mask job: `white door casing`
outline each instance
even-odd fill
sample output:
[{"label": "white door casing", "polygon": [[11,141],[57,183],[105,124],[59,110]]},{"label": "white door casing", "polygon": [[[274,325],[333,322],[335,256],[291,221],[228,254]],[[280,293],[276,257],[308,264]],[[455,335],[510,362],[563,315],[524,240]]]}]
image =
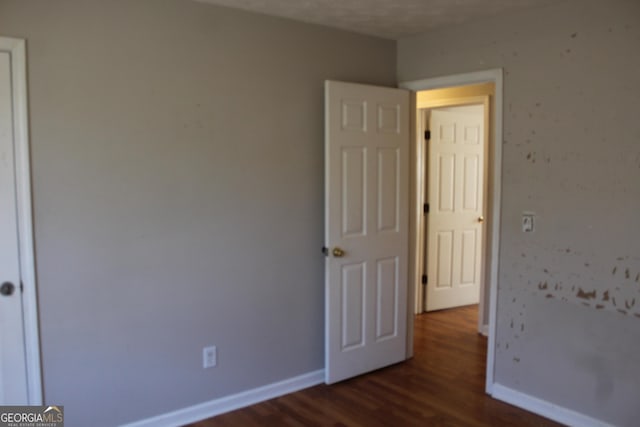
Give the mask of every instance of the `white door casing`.
[{"label": "white door casing", "polygon": [[[399,87],[418,92],[429,90],[465,86],[486,83],[492,83],[494,87],[490,94],[491,98],[491,114],[487,122],[487,127],[490,131],[487,150],[487,203],[485,207],[487,212],[486,224],[487,232],[485,239],[485,283],[488,288],[488,296],[485,304],[488,315],[488,325],[485,330],[488,337],[485,389],[490,396],[494,390],[495,380],[494,376],[495,368],[497,312],[497,299],[500,243],[502,162],[503,128],[503,87],[504,81],[502,69],[491,69],[481,71],[437,77],[399,83]],[[421,231],[424,227],[424,215],[416,202],[411,226]],[[422,200],[421,185],[419,179],[420,175],[413,175],[412,180],[417,190],[412,196],[418,200]],[[417,297],[422,270],[416,268],[412,271],[413,281],[416,287],[415,292]],[[416,173],[420,174],[421,168],[419,163],[422,156],[417,156],[414,160],[414,166]],[[415,245],[411,250],[413,255],[419,253]],[[410,335],[408,342],[409,347],[414,336]],[[417,145],[417,153],[421,153],[420,145]],[[421,264],[417,260],[416,267]]]},{"label": "white door casing", "polygon": [[0,404],[39,405],[42,401],[36,298],[35,273],[33,247],[27,114],[26,69],[25,42],[19,39],[0,37],[0,207],[0,284],[10,283],[15,287],[11,295],[0,295]]},{"label": "white door casing", "polygon": [[409,92],[404,90],[328,81],[325,86],[325,243],[327,247],[325,297],[325,382],[332,383],[405,360],[407,348],[408,227],[409,129]]},{"label": "white door casing", "polygon": [[461,112],[459,107],[446,110],[432,109],[430,116],[431,139],[429,143],[428,182],[429,202],[427,248],[427,273],[428,277],[426,301],[427,311],[479,303],[482,276],[484,221],[484,172],[485,166],[484,113]]}]

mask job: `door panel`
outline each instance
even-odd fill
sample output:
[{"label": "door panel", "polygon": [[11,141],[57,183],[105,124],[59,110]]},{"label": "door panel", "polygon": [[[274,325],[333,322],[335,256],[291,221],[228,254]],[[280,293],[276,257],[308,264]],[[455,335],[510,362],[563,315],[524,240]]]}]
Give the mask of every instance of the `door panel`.
[{"label": "door panel", "polygon": [[365,151],[361,148],[342,148],[342,175],[344,178],[341,184],[343,237],[356,236],[361,236],[365,234],[365,197],[366,193],[365,182],[366,178],[365,173]]},{"label": "door panel", "polygon": [[455,171],[455,157],[452,155],[447,154],[443,155],[440,155],[438,159],[437,172],[439,184],[436,188],[436,198],[438,201],[438,210],[441,212],[453,212],[454,208],[454,200],[455,192],[454,185],[455,181],[454,177]]},{"label": "door panel", "polygon": [[480,295],[483,229],[484,153],[484,116],[479,113],[458,112],[451,108],[446,111],[436,109],[431,111],[430,122],[432,138],[429,149],[429,159],[428,190],[431,209],[428,215],[427,260],[428,279],[426,301],[427,311],[478,303]]},{"label": "door panel", "polygon": [[399,208],[399,199],[400,171],[399,166],[400,154],[398,149],[390,148],[378,149],[378,152],[378,211],[378,232],[398,232],[399,226],[398,220]]},{"label": "door panel", "polygon": [[464,155],[463,184],[463,210],[476,212],[479,208],[478,203],[479,201],[478,196],[479,188],[478,188],[482,178],[479,174],[479,159],[477,155]]},{"label": "door panel", "polygon": [[453,253],[453,244],[454,232],[451,230],[443,230],[437,232],[437,269],[438,273],[437,277],[438,279],[436,285],[439,288],[450,288],[452,285],[452,275]]},{"label": "door panel", "polygon": [[[325,89],[325,151],[325,243],[328,248],[326,263],[326,382],[331,383],[355,376],[406,359],[408,233],[408,160],[409,138],[409,92],[402,90],[336,82],[326,82]],[[334,248],[344,250],[335,255]]]},{"label": "door panel", "polygon": [[390,258],[377,261],[376,312],[376,342],[389,338],[395,337],[397,329],[397,297],[399,285],[398,280],[398,261],[397,257]]},{"label": "door panel", "polygon": [[353,265],[346,265],[342,267],[342,279],[341,283],[342,291],[341,305],[342,321],[342,350],[344,351],[352,349],[356,347],[361,347],[364,343],[364,339],[365,285],[365,279],[364,264],[361,263]]}]

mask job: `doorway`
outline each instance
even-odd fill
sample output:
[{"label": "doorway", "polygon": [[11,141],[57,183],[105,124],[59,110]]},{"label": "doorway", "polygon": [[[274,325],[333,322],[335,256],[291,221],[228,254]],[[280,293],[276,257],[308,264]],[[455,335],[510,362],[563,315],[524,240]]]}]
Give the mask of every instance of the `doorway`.
[{"label": "doorway", "polygon": [[[478,318],[478,330],[488,337],[486,378],[485,389],[488,394],[492,394],[495,354],[495,335],[499,245],[502,141],[502,69],[497,69],[400,83],[400,87],[414,91],[416,104],[414,136],[412,145],[411,200],[410,236],[411,236],[410,271],[414,292],[410,292],[410,305],[414,310],[413,315],[424,312],[424,301],[425,289],[421,279],[425,271],[425,236],[427,224],[424,208],[426,191],[424,183],[427,172],[426,147],[424,140],[425,116],[421,113],[420,109],[431,109],[441,106],[465,105],[480,103],[485,105],[485,120],[487,140],[485,161],[486,169],[486,191],[484,197],[485,202],[483,219],[484,233],[483,252],[484,258],[480,265],[483,288],[480,292],[480,300]],[[413,355],[412,342],[408,342],[408,357]],[[411,330],[409,337],[414,336]]]}]

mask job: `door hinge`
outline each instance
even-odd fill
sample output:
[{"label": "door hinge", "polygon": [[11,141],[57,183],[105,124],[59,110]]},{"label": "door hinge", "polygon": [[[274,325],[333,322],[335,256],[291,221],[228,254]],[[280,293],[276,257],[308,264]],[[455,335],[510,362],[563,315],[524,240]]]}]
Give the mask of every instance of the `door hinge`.
[{"label": "door hinge", "polygon": [[430,140],[431,138],[431,131],[429,130],[425,130],[424,134],[425,140]]},{"label": "door hinge", "polygon": [[424,214],[428,214],[430,210],[429,203],[424,203],[423,208],[423,210]]},{"label": "door hinge", "polygon": [[421,283],[424,285],[426,285],[428,282],[428,276],[425,274],[423,274],[421,279]]}]

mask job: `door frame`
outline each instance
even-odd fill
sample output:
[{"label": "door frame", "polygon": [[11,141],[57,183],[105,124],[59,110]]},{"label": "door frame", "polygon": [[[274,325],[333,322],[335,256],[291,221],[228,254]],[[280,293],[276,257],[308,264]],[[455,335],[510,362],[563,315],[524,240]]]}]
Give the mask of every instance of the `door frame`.
[{"label": "door frame", "polygon": [[42,387],[37,298],[33,232],[32,213],[31,184],[27,92],[26,55],[26,40],[0,36],[0,51],[8,52],[11,58],[12,88],[14,121],[13,125],[14,133],[14,156],[16,180],[16,197],[21,284],[22,294],[25,356],[28,398],[28,405],[42,405]]},{"label": "door frame", "polygon": [[[491,139],[489,143],[488,159],[489,164],[487,194],[489,201],[486,207],[488,232],[485,237],[485,259],[484,264],[485,282],[489,287],[489,297],[487,309],[489,313],[487,360],[485,391],[491,396],[494,382],[495,346],[500,233],[502,157],[503,125],[503,70],[499,68],[481,71],[437,77],[399,83],[399,87],[415,92],[426,90],[485,83],[493,83],[495,88],[493,104],[493,117],[491,117]],[[423,173],[423,164],[419,157],[422,151],[417,144],[417,132],[421,125],[416,114],[417,108],[413,108],[414,123],[411,148],[410,191],[411,198],[410,219],[410,246],[409,250],[410,276],[415,286],[419,286],[422,270],[418,270],[417,258],[422,252],[419,243],[418,226],[423,226],[424,218],[422,211],[419,180]],[[408,305],[408,324],[407,357],[413,356],[413,319],[416,300],[416,292],[409,292]],[[415,93],[413,97],[415,107]]]}]

